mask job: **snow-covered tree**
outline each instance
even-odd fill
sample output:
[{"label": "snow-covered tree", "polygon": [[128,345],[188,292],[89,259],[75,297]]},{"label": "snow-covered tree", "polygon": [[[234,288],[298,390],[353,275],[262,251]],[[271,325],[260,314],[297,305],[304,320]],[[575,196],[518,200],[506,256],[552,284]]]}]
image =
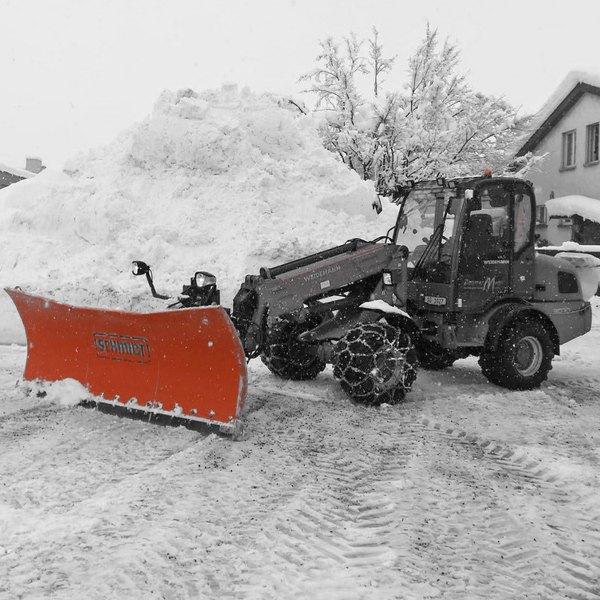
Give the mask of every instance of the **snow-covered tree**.
[{"label": "snow-covered tree", "polygon": [[548,152],[537,156],[530,151],[523,155],[517,156],[506,166],[503,174],[515,177],[524,177],[531,171],[539,171],[540,165],[548,155]]},{"label": "snow-covered tree", "polygon": [[[301,78],[311,84],[306,91],[316,94],[315,110],[322,112],[324,118],[321,130],[325,146],[336,153],[348,166],[367,178],[375,180],[382,192],[409,179],[421,180],[441,176],[453,177],[481,172],[485,168],[491,168],[496,172],[502,172],[512,156],[511,151],[517,137],[522,134],[522,122],[515,109],[505,100],[474,91],[460,72],[460,57],[457,45],[447,40],[441,43],[437,32],[428,26],[424,39],[408,62],[408,80],[401,89],[384,89],[382,75],[390,72],[395,59],[385,57],[376,28],[369,42],[367,56],[362,56],[363,43],[352,34],[344,39],[341,46],[331,38],[321,43],[321,52],[317,58],[318,67]],[[360,77],[371,77],[373,91],[370,96],[361,91]]]},{"label": "snow-covered tree", "polygon": [[352,34],[343,40],[343,48],[331,38],[321,42],[321,51],[317,58],[319,66],[300,78],[311,83],[309,90],[315,94],[316,98],[315,110],[324,111],[326,120],[321,130],[325,147],[334,152],[352,168],[367,176],[374,152],[371,146],[371,133],[361,126],[361,115],[366,107],[366,102],[357,89],[357,76],[368,73],[367,60],[361,56],[362,42],[357,41],[356,35]]},{"label": "snow-covered tree", "polygon": [[383,50],[382,46],[379,42],[379,34],[377,29],[373,27],[373,37],[369,41],[369,65],[373,78],[373,94],[377,99],[379,91],[379,88],[382,83],[381,77],[384,72],[390,72],[396,57],[385,58],[383,54]]}]

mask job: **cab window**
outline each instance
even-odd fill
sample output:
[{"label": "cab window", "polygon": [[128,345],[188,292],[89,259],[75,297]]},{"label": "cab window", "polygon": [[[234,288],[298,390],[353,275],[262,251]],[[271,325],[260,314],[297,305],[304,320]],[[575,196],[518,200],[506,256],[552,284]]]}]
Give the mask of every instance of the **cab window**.
[{"label": "cab window", "polygon": [[520,186],[516,190],[514,201],[514,252],[516,256],[529,245],[532,226],[532,200],[530,195]]},{"label": "cab window", "polygon": [[493,185],[482,189],[479,195],[480,203],[479,210],[471,211],[471,215],[482,215],[478,220],[485,220],[488,225],[489,236],[487,240],[486,251],[490,254],[505,254],[510,247],[510,228],[511,192],[503,186]]}]

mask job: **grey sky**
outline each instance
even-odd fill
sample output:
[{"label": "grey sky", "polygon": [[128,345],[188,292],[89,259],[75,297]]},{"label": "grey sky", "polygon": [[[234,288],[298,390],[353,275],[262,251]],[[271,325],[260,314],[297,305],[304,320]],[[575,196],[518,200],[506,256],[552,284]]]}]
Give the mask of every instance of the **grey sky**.
[{"label": "grey sky", "polygon": [[489,94],[502,95],[528,113],[537,110],[571,69],[600,72],[600,55],[597,47],[600,4],[597,0],[572,0],[567,3],[548,0],[416,0],[412,2],[397,0],[43,0],[0,0],[0,73],[3,81],[0,97],[0,162],[22,168],[26,155],[40,155],[48,166],[60,167],[73,154],[113,139],[117,133],[148,114],[161,90],[190,87],[198,91],[232,81],[256,91],[294,93],[302,89],[296,79],[313,66],[321,38],[340,37],[352,31],[365,38],[375,25],[388,55],[397,55],[397,65],[388,80],[403,83],[407,59],[424,35],[427,21],[462,48],[462,66],[474,88]]}]

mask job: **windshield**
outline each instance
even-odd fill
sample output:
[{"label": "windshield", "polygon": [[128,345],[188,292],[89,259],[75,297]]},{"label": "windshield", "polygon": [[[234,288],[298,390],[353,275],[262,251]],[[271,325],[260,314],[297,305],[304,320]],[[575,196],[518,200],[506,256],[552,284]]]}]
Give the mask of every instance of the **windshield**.
[{"label": "windshield", "polygon": [[457,190],[435,185],[418,185],[407,196],[404,211],[413,227],[414,234],[411,245],[406,243],[410,251],[409,267],[414,267],[412,279],[422,277],[434,281],[450,283],[450,269],[451,261],[457,241],[458,216],[462,208],[463,198],[457,196]]}]

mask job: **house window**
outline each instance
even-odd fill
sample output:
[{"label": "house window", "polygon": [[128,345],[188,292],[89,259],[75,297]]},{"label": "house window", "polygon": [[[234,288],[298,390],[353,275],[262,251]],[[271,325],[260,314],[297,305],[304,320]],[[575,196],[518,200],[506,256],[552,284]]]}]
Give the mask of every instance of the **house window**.
[{"label": "house window", "polygon": [[586,131],[586,164],[597,162],[599,161],[599,143],[600,123],[595,123],[587,126]]},{"label": "house window", "polygon": [[540,225],[544,225],[547,224],[547,210],[545,205],[540,205],[536,206],[536,223]]},{"label": "house window", "polygon": [[572,130],[562,134],[562,168],[570,168],[575,166],[576,154],[576,130]]}]

